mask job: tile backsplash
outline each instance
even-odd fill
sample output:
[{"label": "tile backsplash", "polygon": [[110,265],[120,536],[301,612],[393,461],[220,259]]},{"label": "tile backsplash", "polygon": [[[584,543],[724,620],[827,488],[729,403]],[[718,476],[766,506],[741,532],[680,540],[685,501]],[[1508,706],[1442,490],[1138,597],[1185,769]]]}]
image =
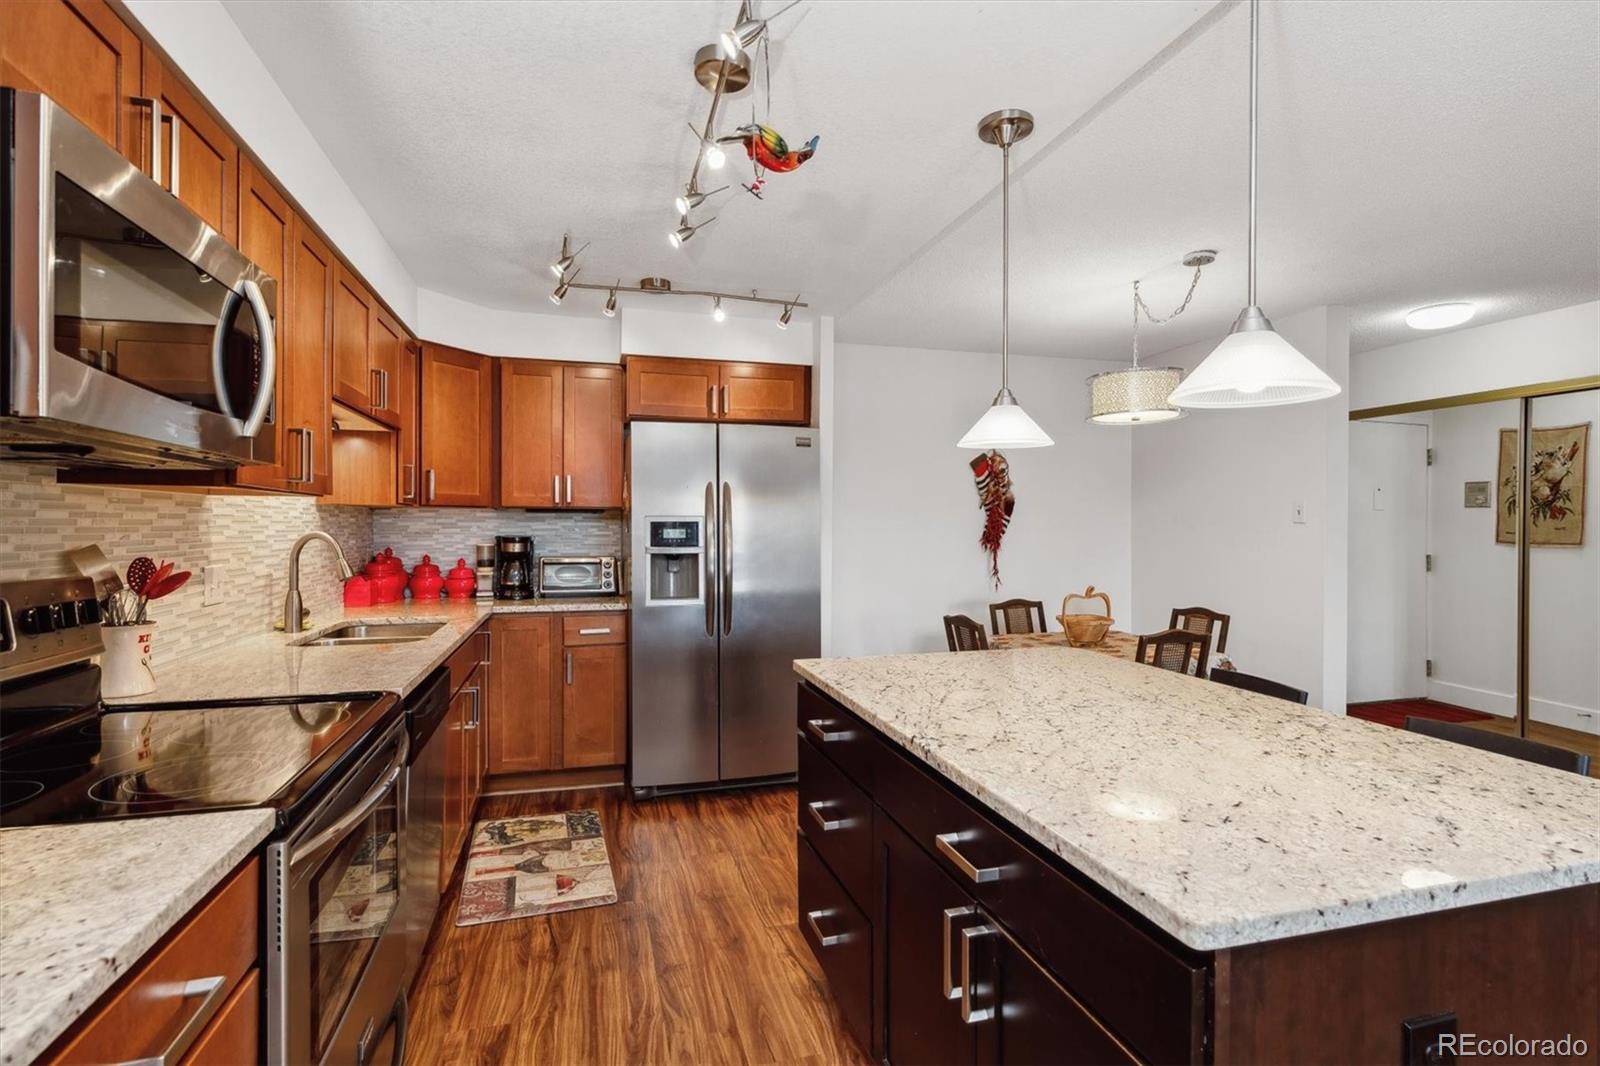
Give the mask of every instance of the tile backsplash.
[{"label": "tile backsplash", "polygon": [[[392,546],[409,567],[429,553],[446,569],[462,556],[472,565],[475,544],[492,543],[497,533],[532,535],[536,554],[620,555],[623,533],[621,512],[551,513],[485,509],[375,509],[320,505],[312,498],[289,496],[235,496],[57,484],[53,469],[0,462],[0,581],[73,574],[67,550],[98,543],[121,572],[139,554],[169,560],[195,574],[182,590],[151,605],[150,616],[160,624],[154,643],[155,666],[225,645],[237,637],[267,631],[281,615],[289,549],[300,534],[317,528],[335,536],[358,571],[377,548]],[[310,544],[302,555],[301,590],[306,605],[320,621],[339,609],[343,596],[331,553],[324,544]],[[204,607],[204,568],[222,566],[223,602]]]},{"label": "tile backsplash", "polygon": [[392,547],[409,568],[426,553],[447,572],[459,557],[474,565],[476,544],[492,544],[497,535],[525,535],[533,537],[535,555],[621,555],[623,528],[621,512],[528,512],[523,510],[395,508],[373,510],[372,537],[374,548]]},{"label": "tile backsplash", "polygon": [[[121,573],[136,555],[169,560],[195,575],[183,589],[150,605],[150,617],[160,624],[152,647],[155,666],[226,644],[236,636],[268,630],[281,615],[289,549],[300,534],[318,528],[335,536],[355,566],[371,555],[372,523],[368,509],[319,505],[312,498],[285,496],[230,496],[57,484],[53,469],[0,463],[0,581],[75,574],[65,552],[82,545],[99,544]],[[330,550],[314,543],[302,555],[301,584],[303,600],[314,616],[326,616],[342,603],[342,590]],[[204,607],[204,567],[222,566],[222,602]]]}]

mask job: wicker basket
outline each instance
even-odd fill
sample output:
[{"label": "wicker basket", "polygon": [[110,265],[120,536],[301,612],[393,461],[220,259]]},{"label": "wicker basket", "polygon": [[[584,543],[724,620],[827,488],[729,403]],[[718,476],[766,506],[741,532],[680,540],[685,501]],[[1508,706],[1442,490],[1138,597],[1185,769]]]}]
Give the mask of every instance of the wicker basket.
[{"label": "wicker basket", "polygon": [[[1063,599],[1062,612],[1056,619],[1061,623],[1070,644],[1077,647],[1092,646],[1102,641],[1114,622],[1111,612],[1111,602],[1107,593],[1099,592],[1091,585],[1081,594],[1070,594]],[[1105,614],[1078,614],[1068,613],[1068,605],[1075,599],[1082,600],[1101,599],[1105,606]]]}]

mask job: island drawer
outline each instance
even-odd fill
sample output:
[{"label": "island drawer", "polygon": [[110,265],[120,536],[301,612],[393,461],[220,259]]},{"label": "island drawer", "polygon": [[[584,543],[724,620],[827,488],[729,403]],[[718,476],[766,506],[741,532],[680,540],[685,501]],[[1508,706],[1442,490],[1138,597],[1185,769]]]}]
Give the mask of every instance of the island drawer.
[{"label": "island drawer", "polygon": [[808,739],[854,781],[869,793],[873,790],[872,777],[875,754],[881,743],[875,735],[855,718],[842,710],[834,703],[806,685],[798,688],[797,727],[801,735]]},{"label": "island drawer", "polygon": [[872,927],[804,837],[797,837],[798,877],[798,922],[801,932],[824,973],[847,1026],[863,1048],[872,1046],[871,1021],[873,996],[872,975]]},{"label": "island drawer", "polygon": [[854,900],[864,906],[870,905],[872,857],[872,801],[835,766],[808,740],[802,739],[798,745],[798,796],[797,813],[800,832],[815,849]]}]

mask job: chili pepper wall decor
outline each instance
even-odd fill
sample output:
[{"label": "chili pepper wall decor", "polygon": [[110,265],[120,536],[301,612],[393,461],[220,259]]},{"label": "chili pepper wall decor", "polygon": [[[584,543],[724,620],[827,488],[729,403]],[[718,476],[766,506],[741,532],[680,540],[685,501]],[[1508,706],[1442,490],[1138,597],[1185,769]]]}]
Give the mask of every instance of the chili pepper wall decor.
[{"label": "chili pepper wall decor", "polygon": [[992,450],[977,455],[969,462],[975,477],[980,506],[985,516],[979,543],[989,556],[991,581],[995,590],[1001,587],[1001,581],[998,568],[998,555],[1015,507],[1015,498],[1007,460],[1000,451]]}]

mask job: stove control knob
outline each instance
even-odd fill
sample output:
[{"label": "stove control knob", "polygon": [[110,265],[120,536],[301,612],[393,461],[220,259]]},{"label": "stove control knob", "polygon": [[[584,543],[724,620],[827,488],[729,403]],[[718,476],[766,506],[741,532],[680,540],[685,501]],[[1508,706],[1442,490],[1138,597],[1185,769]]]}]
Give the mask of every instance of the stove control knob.
[{"label": "stove control knob", "polygon": [[91,599],[76,601],[76,614],[79,625],[90,625],[99,623],[102,618],[98,601]]},{"label": "stove control knob", "polygon": [[75,606],[69,602],[63,602],[50,605],[51,619],[55,629],[74,629],[79,625]]},{"label": "stove control knob", "polygon": [[19,612],[16,617],[18,631],[26,636],[35,637],[52,632],[55,628],[49,605],[26,608]]}]

